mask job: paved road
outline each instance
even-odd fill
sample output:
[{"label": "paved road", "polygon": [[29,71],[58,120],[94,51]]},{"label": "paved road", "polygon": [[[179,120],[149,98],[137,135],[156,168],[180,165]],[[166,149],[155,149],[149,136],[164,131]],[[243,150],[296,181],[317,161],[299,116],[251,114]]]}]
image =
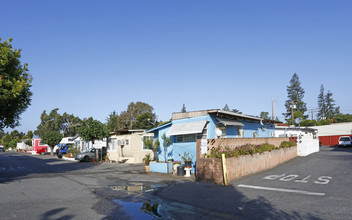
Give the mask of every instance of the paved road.
[{"label": "paved road", "polygon": [[240,179],[232,182],[230,186],[226,187],[208,183],[198,183],[185,178],[154,174],[145,174],[143,165],[115,164],[105,163],[101,164],[68,162],[45,156],[29,156],[24,154],[8,153],[0,153],[0,190],[1,194],[0,207],[1,219],[132,219],[151,219],[155,217],[163,219],[351,219],[352,207],[351,193],[352,171],[352,148],[342,149],[326,147],[319,152],[306,157],[297,158],[276,168]]},{"label": "paved road", "polygon": [[232,185],[249,200],[253,201],[258,207],[258,211],[269,209],[270,215],[280,217],[298,219],[352,219],[352,192],[351,188],[352,184],[352,148],[347,148],[325,147],[320,149],[321,151],[306,157],[301,157],[293,160],[276,168],[254,175],[232,182]]}]

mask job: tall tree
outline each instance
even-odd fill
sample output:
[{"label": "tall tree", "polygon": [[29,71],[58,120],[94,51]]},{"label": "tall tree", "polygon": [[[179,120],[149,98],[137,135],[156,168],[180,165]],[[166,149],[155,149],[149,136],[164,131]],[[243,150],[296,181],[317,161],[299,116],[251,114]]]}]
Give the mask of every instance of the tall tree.
[{"label": "tall tree", "polygon": [[307,110],[306,103],[303,102],[304,95],[305,91],[304,90],[301,86],[301,83],[297,74],[295,72],[290,80],[290,84],[287,88],[288,96],[287,94],[288,100],[286,100],[285,105],[287,112],[282,114],[286,117],[287,122],[288,120],[289,122],[292,115],[292,112],[291,105],[295,105],[296,107],[294,116],[297,117],[308,118],[308,115],[304,115]]},{"label": "tall tree", "polygon": [[72,114],[67,114],[65,111],[61,117],[61,129],[65,138],[66,137],[74,136],[77,134],[78,134],[79,129],[82,125],[82,120],[78,117],[76,117]]},{"label": "tall tree", "polygon": [[51,153],[50,153],[53,158],[54,154],[54,147],[59,144],[63,137],[62,134],[61,135],[59,131],[49,131],[45,133],[42,138],[42,142],[45,144],[48,144],[51,149]]},{"label": "tall tree", "polygon": [[32,93],[30,90],[32,78],[28,71],[28,64],[25,63],[22,65],[20,60],[21,56],[21,49],[13,49],[11,44],[12,40],[11,38],[7,41],[2,42],[0,37],[0,129],[5,127],[9,127],[13,128],[19,125],[20,116],[27,108],[30,105]]},{"label": "tall tree", "polygon": [[186,107],[184,103],[183,106],[181,110],[182,113],[188,112],[186,110]]},{"label": "tall tree", "polygon": [[317,115],[318,119],[324,119],[326,116],[326,102],[324,90],[324,86],[322,85],[321,84],[320,91],[320,92],[318,96],[318,111]]},{"label": "tall tree", "polygon": [[230,111],[230,109],[228,105],[226,103],[222,110],[226,111]]},{"label": "tall tree", "polygon": [[102,139],[107,136],[108,132],[105,124],[104,124],[97,120],[94,120],[91,116],[90,118],[83,120],[83,124],[79,131],[80,138],[81,136],[84,141],[92,141],[93,145],[95,140]]},{"label": "tall tree", "polygon": [[133,128],[136,129],[150,129],[154,127],[155,127],[156,122],[155,124],[156,117],[155,114],[154,114],[150,112],[144,112],[138,116],[133,124]]},{"label": "tall tree", "polygon": [[340,107],[338,106],[336,107],[335,101],[332,97],[332,92],[328,91],[325,97],[326,109],[326,119],[331,119],[339,114],[340,114]]},{"label": "tall tree", "polygon": [[[146,103],[142,102],[131,102],[128,106],[126,111],[122,111],[118,117],[117,118],[116,112],[110,119],[110,115],[108,121],[108,125],[110,120],[117,120],[117,123],[116,128],[121,129],[132,129],[133,127],[134,122],[136,121],[138,116],[146,112],[152,113],[154,109],[153,108],[153,107]],[[114,122],[111,122],[111,126],[112,126]]]},{"label": "tall tree", "polygon": [[115,112],[117,111],[113,111],[106,119],[107,123],[107,129],[109,133],[112,132],[116,131],[122,128],[120,126],[119,123],[119,115]]},{"label": "tall tree", "polygon": [[41,123],[37,126],[37,130],[35,130],[34,134],[40,136],[40,137],[44,136],[45,133],[51,131],[57,131],[63,134],[65,138],[66,137],[69,136],[73,136],[77,134],[79,129],[82,125],[82,120],[77,117],[73,116],[75,115],[67,114],[66,112],[61,115],[58,112],[59,108],[54,108],[48,115],[44,109],[43,113],[41,115]]},{"label": "tall tree", "polygon": [[46,132],[53,131],[57,131],[61,132],[63,122],[60,114],[58,114],[58,108],[54,108],[48,115],[44,109],[43,113],[41,115],[40,120],[41,118],[41,123],[37,126],[37,130],[35,130],[34,134],[40,136],[38,137],[43,137]]},{"label": "tall tree", "polygon": [[261,112],[260,114],[260,118],[266,119],[270,119],[269,114],[269,112]]}]

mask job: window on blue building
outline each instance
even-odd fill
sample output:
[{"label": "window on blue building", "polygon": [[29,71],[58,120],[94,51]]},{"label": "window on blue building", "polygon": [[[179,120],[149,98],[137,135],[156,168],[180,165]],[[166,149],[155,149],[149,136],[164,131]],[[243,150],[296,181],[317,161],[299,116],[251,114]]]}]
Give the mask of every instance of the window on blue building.
[{"label": "window on blue building", "polygon": [[176,143],[189,142],[197,141],[196,140],[196,134],[188,134],[184,135],[177,135],[176,138]]}]

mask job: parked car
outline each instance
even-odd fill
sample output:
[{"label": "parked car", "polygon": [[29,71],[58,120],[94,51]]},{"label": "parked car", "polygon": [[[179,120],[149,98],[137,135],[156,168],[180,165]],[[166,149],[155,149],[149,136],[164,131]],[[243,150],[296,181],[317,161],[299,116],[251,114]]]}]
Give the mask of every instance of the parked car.
[{"label": "parked car", "polygon": [[38,154],[44,155],[47,151],[47,147],[45,146],[43,147],[37,147],[36,152]]},{"label": "parked car", "polygon": [[91,149],[90,149],[82,153],[78,154],[75,156],[75,160],[83,161],[87,162],[94,159],[95,158],[95,154],[96,150],[95,148]]},{"label": "parked car", "polygon": [[0,152],[5,152],[5,149],[2,147],[0,147]]},{"label": "parked car", "polygon": [[69,153],[69,149],[70,145],[68,144],[60,144],[59,143],[58,148],[56,151],[58,157],[61,158],[66,154]]},{"label": "parked car", "polygon": [[339,139],[339,146],[351,146],[352,142],[351,137],[347,136],[341,136]]}]

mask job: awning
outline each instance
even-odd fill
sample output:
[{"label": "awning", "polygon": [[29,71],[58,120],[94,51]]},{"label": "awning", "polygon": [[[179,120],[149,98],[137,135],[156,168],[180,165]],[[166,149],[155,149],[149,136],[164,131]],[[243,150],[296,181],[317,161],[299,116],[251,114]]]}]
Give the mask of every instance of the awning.
[{"label": "awning", "polygon": [[221,123],[226,126],[233,126],[244,127],[244,124],[235,120],[233,120],[225,118],[216,117],[217,120]]},{"label": "awning", "polygon": [[203,130],[207,122],[208,121],[205,120],[201,121],[191,122],[179,124],[173,124],[167,134],[167,136],[181,135],[188,134],[193,134],[202,133]]}]

